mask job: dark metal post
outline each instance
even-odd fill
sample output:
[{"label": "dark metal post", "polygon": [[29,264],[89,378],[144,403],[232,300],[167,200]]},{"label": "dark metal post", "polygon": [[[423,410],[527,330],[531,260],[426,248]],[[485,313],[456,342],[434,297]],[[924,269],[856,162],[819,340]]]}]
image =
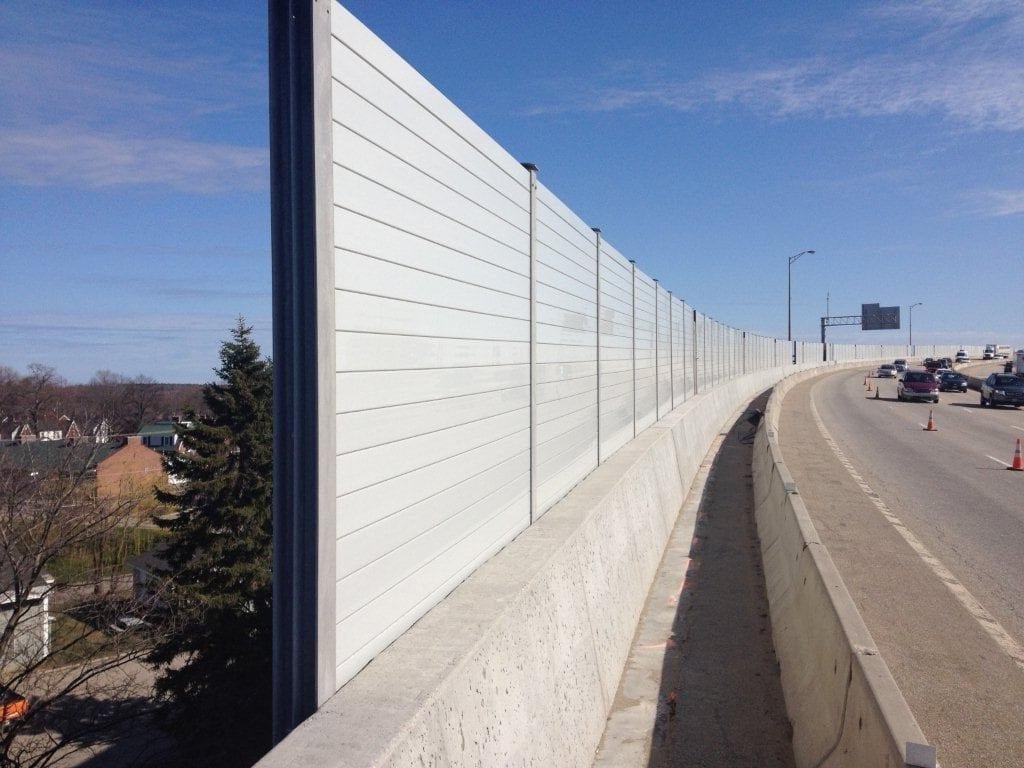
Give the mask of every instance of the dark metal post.
[{"label": "dark metal post", "polygon": [[[319,458],[333,452],[333,418],[320,418],[333,404],[333,233],[329,216],[330,129],[329,113],[330,43],[328,3],[309,0],[270,0],[268,8],[274,394],[273,603],[273,740],[278,742],[334,691],[333,595],[324,590],[334,575],[334,466],[324,467]],[[330,502],[329,516],[324,513],[325,500]]]}]

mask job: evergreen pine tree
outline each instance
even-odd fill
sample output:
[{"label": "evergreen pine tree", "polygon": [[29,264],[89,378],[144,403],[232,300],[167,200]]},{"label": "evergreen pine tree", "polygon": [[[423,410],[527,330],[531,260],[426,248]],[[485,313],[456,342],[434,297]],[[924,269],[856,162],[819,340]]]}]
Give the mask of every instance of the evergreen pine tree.
[{"label": "evergreen pine tree", "polygon": [[170,542],[162,556],[165,561],[163,593],[169,609],[167,631],[160,636],[147,660],[158,667],[157,693],[166,725],[179,736],[187,765],[250,766],[270,745],[271,690],[272,366],[251,338],[251,329],[240,317],[230,340],[221,344],[219,382],[204,386],[203,397],[212,418],[179,429],[184,449],[167,460],[169,473],[184,482],[179,489],[158,493],[160,500],[177,508],[177,517],[159,523],[171,532]]}]

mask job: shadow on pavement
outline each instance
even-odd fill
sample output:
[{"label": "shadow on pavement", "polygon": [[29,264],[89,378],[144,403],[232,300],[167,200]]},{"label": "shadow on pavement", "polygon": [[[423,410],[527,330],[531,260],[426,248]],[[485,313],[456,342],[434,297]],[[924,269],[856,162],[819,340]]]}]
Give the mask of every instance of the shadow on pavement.
[{"label": "shadow on pavement", "polygon": [[[750,421],[742,416],[730,429],[712,465],[698,513],[690,555],[691,561],[673,624],[673,632],[662,670],[661,687],[649,768],[700,766],[708,768],[756,768],[793,766],[790,723],[787,718],[773,645],[754,511],[751,465]],[[750,409],[764,410],[768,395],[767,391],[750,404]]]},{"label": "shadow on pavement", "polygon": [[94,768],[152,768],[175,765],[172,755],[173,742],[156,724],[153,717],[155,706],[152,698],[145,696],[132,696],[116,698],[82,695],[72,695],[50,704],[42,717],[26,730],[26,737],[40,736],[62,742],[77,750],[58,761],[57,765]]}]

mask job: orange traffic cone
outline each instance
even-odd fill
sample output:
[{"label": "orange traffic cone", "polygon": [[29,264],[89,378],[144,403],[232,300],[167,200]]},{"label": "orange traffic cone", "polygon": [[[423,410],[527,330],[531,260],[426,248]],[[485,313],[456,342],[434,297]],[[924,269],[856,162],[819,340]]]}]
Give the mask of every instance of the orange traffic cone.
[{"label": "orange traffic cone", "polygon": [[872,391],[872,387],[870,379],[869,379],[867,383],[867,390],[868,392]]},{"label": "orange traffic cone", "polygon": [[927,425],[924,429],[926,431],[937,431],[937,427],[935,425],[933,418],[932,410],[930,408],[929,413],[929,417]]},{"label": "orange traffic cone", "polygon": [[1024,471],[1024,458],[1022,458],[1021,443],[1021,439],[1017,437],[1015,451],[1012,464],[1007,468],[1014,471]]},{"label": "orange traffic cone", "polygon": [[875,395],[874,399],[880,399],[879,388],[876,387],[875,391]]}]

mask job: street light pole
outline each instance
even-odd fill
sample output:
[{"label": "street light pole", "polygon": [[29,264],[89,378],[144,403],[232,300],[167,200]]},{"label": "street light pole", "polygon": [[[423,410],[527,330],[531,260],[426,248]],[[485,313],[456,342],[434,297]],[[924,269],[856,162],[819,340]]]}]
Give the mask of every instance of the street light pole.
[{"label": "street light pole", "polygon": [[805,250],[788,258],[788,288],[787,311],[787,340],[792,341],[791,324],[791,284],[792,264],[805,254],[814,254],[816,250]]},{"label": "street light pole", "polygon": [[921,306],[924,302],[919,302],[909,306],[908,310],[909,318],[908,327],[909,325],[909,336],[908,345],[912,347],[913,346],[912,335],[912,314],[913,308],[917,306]]}]

